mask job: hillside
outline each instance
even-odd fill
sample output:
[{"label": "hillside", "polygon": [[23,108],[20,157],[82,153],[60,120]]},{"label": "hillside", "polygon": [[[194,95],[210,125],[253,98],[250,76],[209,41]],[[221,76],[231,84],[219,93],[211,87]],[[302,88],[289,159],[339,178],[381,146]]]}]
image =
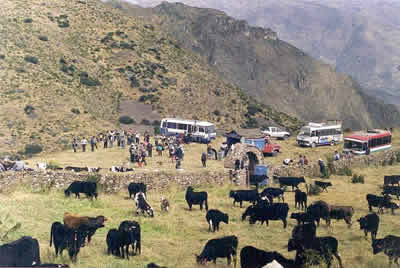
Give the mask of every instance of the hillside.
[{"label": "hillside", "polygon": [[[7,0],[2,2],[0,21],[2,36],[0,43],[0,77],[3,83],[0,91],[1,153],[23,152],[25,144],[38,144],[48,151],[68,147],[73,136],[93,135],[102,130],[119,127],[118,119],[122,111],[135,109],[126,108],[127,104],[135,106],[139,102],[150,106],[149,119],[173,116],[212,120],[220,128],[244,125],[252,116],[265,120],[275,119],[291,125],[299,124],[297,120],[266,107],[261,107],[244,95],[239,88],[221,80],[196,56],[186,52],[178,44],[145,20],[131,17],[96,0],[80,1],[53,1],[49,3],[37,0]],[[257,109],[250,117],[247,112],[247,104],[256,105]]]},{"label": "hillside", "polygon": [[343,119],[345,127],[360,128],[394,125],[399,124],[399,112],[394,106],[386,105],[380,101],[365,94],[353,79],[347,76],[335,72],[331,66],[312,59],[309,55],[279,39],[279,35],[269,29],[249,26],[245,21],[236,20],[222,12],[211,9],[193,8],[179,3],[171,4],[165,2],[151,9],[143,9],[121,2],[114,5],[137,17],[143,17],[151,19],[165,31],[171,34],[185,48],[201,56],[203,60],[218,72],[221,77],[227,81],[232,81],[249,95],[276,109],[296,116],[304,120]]},{"label": "hillside", "polygon": [[[337,70],[351,75],[372,95],[383,99],[390,103],[400,104],[400,72],[398,67],[400,61],[399,38],[400,34],[399,30],[400,22],[397,15],[400,10],[400,5],[398,1],[390,0],[349,0],[299,0],[293,1],[289,0],[275,1],[271,0],[259,1],[234,1],[222,0],[218,1],[202,0],[181,0],[186,4],[206,8],[213,8],[224,11],[235,18],[247,20],[251,25],[271,28],[279,33],[279,38],[292,44],[316,58],[336,66]],[[160,0],[128,0],[129,2],[144,6],[154,6],[160,4]]]}]

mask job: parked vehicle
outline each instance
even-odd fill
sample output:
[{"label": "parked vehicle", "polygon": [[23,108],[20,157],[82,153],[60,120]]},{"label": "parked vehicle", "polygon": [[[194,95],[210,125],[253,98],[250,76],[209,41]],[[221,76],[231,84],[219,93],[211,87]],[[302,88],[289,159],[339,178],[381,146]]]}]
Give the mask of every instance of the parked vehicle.
[{"label": "parked vehicle", "polygon": [[297,141],[298,145],[302,146],[306,146],[313,147],[323,145],[334,145],[339,143],[343,141],[342,125],[336,121],[333,123],[311,123],[301,128],[299,133],[297,137]]},{"label": "parked vehicle", "polygon": [[262,132],[263,134],[275,138],[282,139],[286,140],[290,135],[290,133],[277,127],[268,127],[263,131]]},{"label": "parked vehicle", "polygon": [[266,143],[265,138],[245,138],[243,143],[255,145],[259,149],[263,152],[264,156],[268,155],[273,156],[277,155],[276,154],[281,152],[281,147],[280,145],[271,143],[272,142]]},{"label": "parked vehicle", "polygon": [[365,132],[357,132],[345,137],[344,140],[344,147],[343,152],[347,153],[351,152],[358,155],[364,154],[368,154],[371,152],[375,152],[377,151],[390,149],[392,146],[391,141],[392,143],[392,135],[390,131],[383,130],[377,129],[372,129],[374,130],[369,130]]},{"label": "parked vehicle", "polygon": [[176,135],[176,133],[190,136],[194,142],[195,141],[204,143],[208,143],[212,140],[216,138],[216,128],[211,122],[192,120],[188,120],[172,118],[165,118],[161,120],[160,129],[161,135],[169,136]]}]

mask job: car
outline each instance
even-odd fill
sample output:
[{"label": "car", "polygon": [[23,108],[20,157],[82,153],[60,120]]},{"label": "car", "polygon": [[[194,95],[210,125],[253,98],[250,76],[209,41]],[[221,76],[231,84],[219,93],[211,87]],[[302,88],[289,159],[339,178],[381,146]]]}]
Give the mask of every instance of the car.
[{"label": "car", "polygon": [[285,140],[290,137],[290,133],[284,130],[277,127],[267,127],[262,133],[265,135],[267,135],[273,138],[283,139]]}]

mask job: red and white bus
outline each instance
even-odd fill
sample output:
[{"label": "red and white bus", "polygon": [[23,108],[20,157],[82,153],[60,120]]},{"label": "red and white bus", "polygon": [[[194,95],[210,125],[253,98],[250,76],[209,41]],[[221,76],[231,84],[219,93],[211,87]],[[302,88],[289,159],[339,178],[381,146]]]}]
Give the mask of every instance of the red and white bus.
[{"label": "red and white bus", "polygon": [[343,152],[352,152],[359,155],[362,154],[367,154],[378,151],[383,150],[390,149],[392,146],[391,142],[392,140],[392,135],[390,131],[377,129],[373,129],[366,132],[357,132],[345,137],[344,140],[344,147]]}]

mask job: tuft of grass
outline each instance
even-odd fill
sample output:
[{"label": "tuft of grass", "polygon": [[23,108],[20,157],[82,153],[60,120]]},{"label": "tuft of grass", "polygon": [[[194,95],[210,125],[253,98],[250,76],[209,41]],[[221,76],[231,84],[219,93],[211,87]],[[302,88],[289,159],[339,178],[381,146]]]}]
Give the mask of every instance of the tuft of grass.
[{"label": "tuft of grass", "polygon": [[358,183],[364,184],[365,180],[364,181],[364,177],[365,176],[361,175],[354,174],[351,180],[351,181],[353,184]]}]

